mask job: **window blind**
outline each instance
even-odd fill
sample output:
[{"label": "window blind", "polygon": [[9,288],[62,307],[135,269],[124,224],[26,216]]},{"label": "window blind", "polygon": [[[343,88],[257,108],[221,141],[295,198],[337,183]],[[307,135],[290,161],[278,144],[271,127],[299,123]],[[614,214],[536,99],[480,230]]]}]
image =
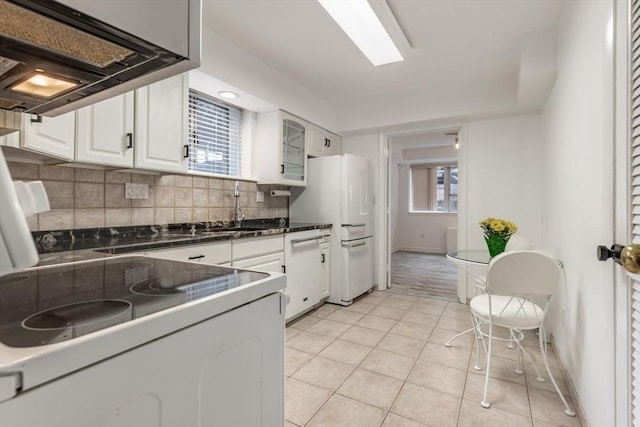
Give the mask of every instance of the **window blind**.
[{"label": "window blind", "polygon": [[436,168],[422,165],[413,165],[410,167],[411,179],[411,202],[410,211],[433,211],[436,204],[435,179],[436,181]]},{"label": "window blind", "polygon": [[224,103],[212,97],[191,90],[189,94],[189,151],[188,156],[189,170],[231,176],[241,176],[241,128],[242,110]]}]

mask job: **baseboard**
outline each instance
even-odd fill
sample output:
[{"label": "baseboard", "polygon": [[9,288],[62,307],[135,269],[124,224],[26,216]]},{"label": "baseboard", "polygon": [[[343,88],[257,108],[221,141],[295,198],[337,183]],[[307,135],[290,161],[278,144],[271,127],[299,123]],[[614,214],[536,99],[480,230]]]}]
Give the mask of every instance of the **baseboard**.
[{"label": "baseboard", "polygon": [[555,339],[553,335],[551,335],[552,348],[557,361],[558,361],[561,369],[560,370],[564,380],[567,385],[568,389],[573,401],[575,408],[574,408],[577,417],[583,427],[590,427],[590,425],[586,418],[584,409],[582,404],[579,398],[577,391],[573,382],[567,370],[564,362],[558,353],[556,344]]},{"label": "baseboard", "polygon": [[440,248],[433,248],[415,247],[401,246],[403,247],[399,247],[393,252],[402,251],[415,252],[431,254],[438,255],[445,255],[447,251]]}]

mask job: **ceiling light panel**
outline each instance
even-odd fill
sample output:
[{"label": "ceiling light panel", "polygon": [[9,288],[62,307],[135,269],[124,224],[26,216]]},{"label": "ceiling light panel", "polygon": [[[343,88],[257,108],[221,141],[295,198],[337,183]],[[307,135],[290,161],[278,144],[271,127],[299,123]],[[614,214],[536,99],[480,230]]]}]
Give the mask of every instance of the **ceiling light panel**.
[{"label": "ceiling light panel", "polygon": [[375,66],[404,61],[403,57],[369,4],[367,0],[317,0],[322,6],[370,61]]}]

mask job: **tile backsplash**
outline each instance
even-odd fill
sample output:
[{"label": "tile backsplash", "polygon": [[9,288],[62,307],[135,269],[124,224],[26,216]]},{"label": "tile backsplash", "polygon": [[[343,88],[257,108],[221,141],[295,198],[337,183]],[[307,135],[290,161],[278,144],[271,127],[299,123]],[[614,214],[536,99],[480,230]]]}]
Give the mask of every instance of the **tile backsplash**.
[{"label": "tile backsplash", "polygon": [[[43,231],[82,228],[218,221],[233,221],[235,200],[233,194],[235,180],[187,175],[152,175],[62,166],[53,166],[14,162],[8,162],[13,180],[40,180],[44,183],[52,210],[27,218],[31,231]],[[240,205],[247,219],[288,218],[288,197],[270,197],[270,189],[286,189],[282,186],[260,185],[250,181],[241,181]],[[125,184],[129,183],[149,184],[149,199],[125,199]],[[264,202],[256,202],[256,191],[264,191]]]}]

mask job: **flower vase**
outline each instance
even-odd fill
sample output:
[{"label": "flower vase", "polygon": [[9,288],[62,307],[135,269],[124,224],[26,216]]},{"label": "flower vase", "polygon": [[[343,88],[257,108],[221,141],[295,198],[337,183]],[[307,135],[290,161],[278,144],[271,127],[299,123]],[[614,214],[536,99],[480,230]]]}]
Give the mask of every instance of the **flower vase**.
[{"label": "flower vase", "polygon": [[498,235],[494,235],[484,236],[488,249],[489,253],[492,258],[501,253],[504,252],[508,241],[511,235]]}]

